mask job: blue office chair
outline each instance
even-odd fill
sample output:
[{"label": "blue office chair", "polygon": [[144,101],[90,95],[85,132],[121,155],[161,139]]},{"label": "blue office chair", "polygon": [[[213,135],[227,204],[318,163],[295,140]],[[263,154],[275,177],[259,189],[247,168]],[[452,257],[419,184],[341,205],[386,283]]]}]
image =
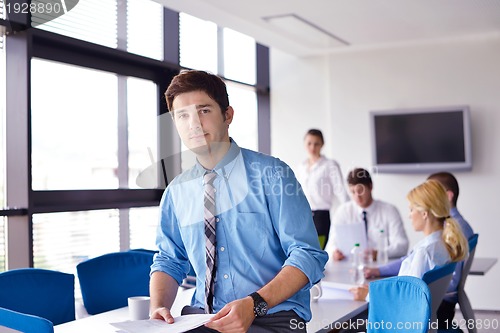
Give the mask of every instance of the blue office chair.
[{"label": "blue office chair", "polygon": [[141,251],[129,251],[121,252],[111,253],[87,260],[77,265],[77,272],[80,283],[84,306],[89,314],[96,314],[126,306],[128,297],[135,296],[149,296],[149,278],[150,268],[153,258],[153,254]]},{"label": "blue office chair", "polygon": [[456,267],[457,262],[453,262],[441,266],[437,266],[423,275],[422,279],[429,287],[432,296],[431,313],[431,321],[433,324],[429,330],[429,332],[436,332],[435,325],[437,322],[437,311],[446,293]]},{"label": "blue office chair", "polygon": [[6,271],[0,273],[0,307],[27,314],[38,316],[49,320],[55,325],[75,320],[74,275],[50,270],[31,268],[24,268]]},{"label": "blue office chair", "polygon": [[370,282],[369,287],[370,299],[368,313],[367,333],[396,332],[402,332],[423,333],[427,332],[431,311],[431,295],[427,284],[420,279],[412,276],[397,276]]},{"label": "blue office chair", "polygon": [[39,317],[14,311],[0,307],[0,326],[6,327],[14,330],[22,332],[35,333],[53,333],[54,331],[52,322],[44,318]]},{"label": "blue office chair", "polygon": [[[456,293],[458,297],[458,303],[461,311],[466,323],[476,323],[475,316],[469,299],[465,291],[465,283],[471,267],[472,263],[474,259],[476,247],[478,240],[478,234],[474,234],[474,235],[470,237],[468,241],[469,249],[469,255],[467,259],[462,263],[462,268],[460,280],[458,284]],[[476,325],[467,325],[469,333],[477,333]],[[454,330],[439,330],[439,332],[447,332],[451,333]]]}]

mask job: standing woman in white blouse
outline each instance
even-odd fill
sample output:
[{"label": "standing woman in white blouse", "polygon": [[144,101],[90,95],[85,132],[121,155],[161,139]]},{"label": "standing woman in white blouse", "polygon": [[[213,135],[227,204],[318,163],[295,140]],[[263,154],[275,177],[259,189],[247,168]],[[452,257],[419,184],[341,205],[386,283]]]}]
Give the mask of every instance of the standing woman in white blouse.
[{"label": "standing woman in white blouse", "polygon": [[330,210],[332,207],[335,196],[343,203],[349,200],[341,170],[339,165],[336,161],[327,158],[321,154],[321,150],[324,144],[324,139],[321,131],[317,129],[310,129],[306,134],[304,140],[305,148],[307,152],[308,158],[299,165],[297,169],[297,177],[303,189],[312,210],[313,218],[321,245],[323,249],[328,240],[330,225]]}]

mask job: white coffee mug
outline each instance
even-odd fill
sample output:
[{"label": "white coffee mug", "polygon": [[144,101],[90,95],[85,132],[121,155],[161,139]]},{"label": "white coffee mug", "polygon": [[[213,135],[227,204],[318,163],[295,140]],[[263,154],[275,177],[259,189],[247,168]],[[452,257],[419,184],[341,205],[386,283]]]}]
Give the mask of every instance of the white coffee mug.
[{"label": "white coffee mug", "polygon": [[129,315],[131,320],[140,320],[149,319],[150,297],[148,296],[136,296],[134,297],[129,297],[128,299]]},{"label": "white coffee mug", "polygon": [[322,288],[320,283],[316,283],[318,284],[313,285],[311,289],[310,288],[310,293],[312,301],[317,302],[322,295]]}]

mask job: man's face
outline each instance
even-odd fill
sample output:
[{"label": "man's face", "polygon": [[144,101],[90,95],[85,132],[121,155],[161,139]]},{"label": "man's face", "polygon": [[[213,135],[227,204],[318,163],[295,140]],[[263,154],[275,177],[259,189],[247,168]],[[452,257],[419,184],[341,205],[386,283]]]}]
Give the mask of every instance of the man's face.
[{"label": "man's face", "polygon": [[226,117],[225,121],[218,104],[203,91],[194,91],[181,94],[175,97],[172,104],[173,108],[172,114],[176,128],[184,144],[191,150],[197,154],[207,154],[221,142],[229,142],[228,127],[232,120],[233,112],[231,106],[225,111]]},{"label": "man's face", "polygon": [[372,202],[373,201],[371,191],[372,193],[372,188],[369,186],[361,184],[356,184],[358,185],[349,185],[349,190],[351,194],[352,198],[356,203],[356,204],[362,208],[367,208]]}]

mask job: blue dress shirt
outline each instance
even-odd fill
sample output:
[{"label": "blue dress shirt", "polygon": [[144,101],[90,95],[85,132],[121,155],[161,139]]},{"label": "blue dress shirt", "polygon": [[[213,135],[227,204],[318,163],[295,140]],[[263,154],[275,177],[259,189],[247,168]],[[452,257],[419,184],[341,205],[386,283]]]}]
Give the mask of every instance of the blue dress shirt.
[{"label": "blue dress shirt", "polygon": [[[270,309],[268,313],[292,310],[308,322],[311,318],[309,288],[324,276],[323,272],[328,256],[326,252],[321,250],[312,218],[311,210],[300,186],[290,168],[277,158],[240,148],[232,139],[230,149],[213,170],[217,175],[214,184],[216,191],[216,270],[214,312],[218,311],[226,304],[255,292],[274,278],[284,266],[292,266],[301,270],[310,281],[307,285],[287,300]],[[175,178],[165,191],[160,204],[161,212],[157,241],[159,252],[154,259],[150,272],[161,271],[171,276],[180,284],[188,271],[190,261],[197,276],[196,287],[191,306],[202,308],[205,303],[205,249],[203,207],[203,174],[207,171],[197,162],[194,167]]]}]

